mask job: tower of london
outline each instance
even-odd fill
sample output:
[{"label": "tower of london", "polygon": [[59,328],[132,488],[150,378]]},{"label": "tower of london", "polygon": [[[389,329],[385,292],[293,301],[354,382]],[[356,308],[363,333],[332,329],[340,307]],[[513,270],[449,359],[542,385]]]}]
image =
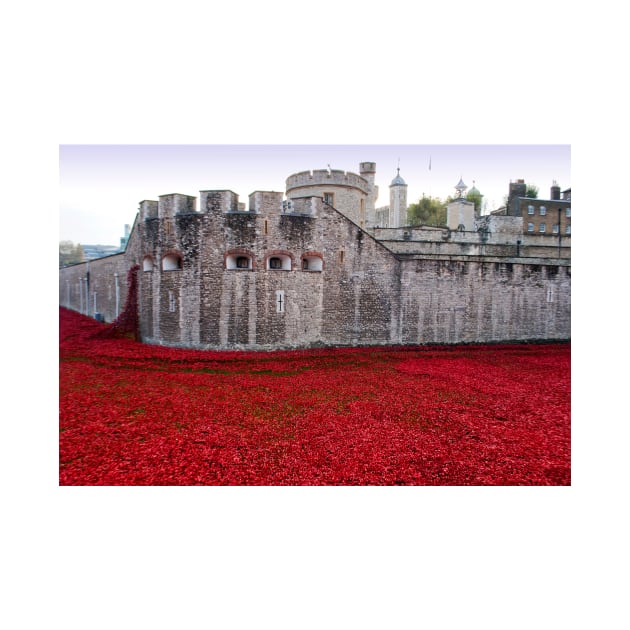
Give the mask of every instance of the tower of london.
[{"label": "tower of london", "polygon": [[[231,190],[201,190],[198,197],[180,194],[167,194],[141,202],[124,252],[60,269],[59,304],[111,323],[120,314],[128,294],[127,272],[138,265],[137,305],[143,342],[195,348],[265,350],[330,346],[472,343],[570,339],[570,236],[526,233],[521,216],[479,215],[462,194],[448,205],[445,227],[407,226],[407,184],[399,172],[389,184],[389,206],[376,208],[378,193],[376,163],[361,162],[358,173],[328,169],[297,172],[287,177],[285,192],[253,191],[245,203]],[[550,213],[556,212],[550,199]]]}]

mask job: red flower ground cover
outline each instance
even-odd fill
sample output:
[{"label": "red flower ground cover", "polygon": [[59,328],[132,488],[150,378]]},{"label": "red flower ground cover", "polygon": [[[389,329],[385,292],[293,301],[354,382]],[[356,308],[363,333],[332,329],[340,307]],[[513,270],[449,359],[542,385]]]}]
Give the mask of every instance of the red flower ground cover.
[{"label": "red flower ground cover", "polygon": [[226,352],[187,350],[145,345],[128,338],[106,338],[101,323],[64,308],[60,310],[60,485],[570,485],[570,344],[360,348],[264,352]]}]

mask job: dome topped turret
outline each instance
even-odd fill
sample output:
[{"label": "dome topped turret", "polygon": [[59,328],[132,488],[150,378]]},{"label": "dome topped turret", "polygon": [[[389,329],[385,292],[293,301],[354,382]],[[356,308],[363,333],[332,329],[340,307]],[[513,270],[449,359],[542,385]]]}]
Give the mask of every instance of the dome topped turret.
[{"label": "dome topped turret", "polygon": [[473,186],[470,190],[468,194],[472,194],[474,195],[481,196],[481,195],[480,191],[476,188],[475,182],[473,179]]},{"label": "dome topped turret", "polygon": [[462,178],[460,176],[460,179],[458,183],[455,187],[455,188],[457,192],[457,197],[463,197],[465,192],[467,188],[466,184],[464,183]]},{"label": "dome topped turret", "polygon": [[400,175],[400,168],[398,168],[397,171],[397,175],[392,181],[390,185],[390,186],[394,186],[401,185],[406,186],[406,182],[404,180]]}]

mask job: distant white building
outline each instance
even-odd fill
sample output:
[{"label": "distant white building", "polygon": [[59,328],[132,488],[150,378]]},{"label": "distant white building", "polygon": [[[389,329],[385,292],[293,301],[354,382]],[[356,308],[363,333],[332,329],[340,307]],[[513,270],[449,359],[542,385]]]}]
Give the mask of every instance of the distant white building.
[{"label": "distant white building", "polygon": [[115,246],[95,244],[82,245],[85,261],[89,261],[124,252],[128,241],[131,229],[129,224],[125,224],[124,236],[120,238],[120,246]]}]

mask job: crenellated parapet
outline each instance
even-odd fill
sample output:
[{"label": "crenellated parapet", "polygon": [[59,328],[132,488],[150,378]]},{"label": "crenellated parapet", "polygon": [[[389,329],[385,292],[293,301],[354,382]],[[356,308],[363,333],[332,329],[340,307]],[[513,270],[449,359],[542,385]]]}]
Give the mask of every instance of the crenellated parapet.
[{"label": "crenellated parapet", "polygon": [[355,173],[339,170],[331,170],[323,169],[321,170],[304,171],[289,176],[286,181],[286,187],[287,193],[296,188],[312,186],[342,186],[356,188],[367,195],[369,192],[369,183],[365,178]]},{"label": "crenellated parapet", "polygon": [[265,191],[255,191],[249,195],[249,211],[264,214],[280,213],[282,209],[283,192]]},{"label": "crenellated parapet", "polygon": [[169,218],[173,218],[175,215],[195,213],[196,209],[196,197],[175,193],[174,194],[160,195],[158,203],[158,218],[162,219]]},{"label": "crenellated parapet", "polygon": [[200,192],[200,209],[202,213],[220,213],[237,212],[240,210],[238,194],[230,190],[205,190]]},{"label": "crenellated parapet", "polygon": [[141,221],[158,218],[158,202],[153,200],[142,200],[139,205],[139,216]]}]

